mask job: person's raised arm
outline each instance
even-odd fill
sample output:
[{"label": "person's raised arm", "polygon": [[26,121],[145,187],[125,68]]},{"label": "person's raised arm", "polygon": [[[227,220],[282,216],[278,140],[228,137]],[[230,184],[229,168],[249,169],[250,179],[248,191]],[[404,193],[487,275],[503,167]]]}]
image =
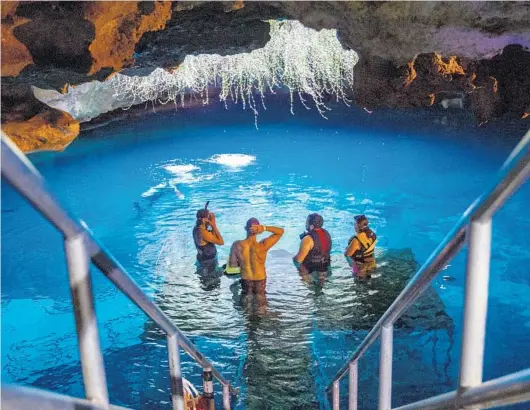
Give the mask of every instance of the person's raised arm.
[{"label": "person's raised arm", "polygon": [[224,241],[222,237],[220,232],[217,227],[216,224],[215,213],[211,212],[210,211],[208,220],[212,228],[212,232],[205,230],[202,233],[202,237],[204,241],[218,245],[224,245]]},{"label": "person's raised arm", "polygon": [[259,242],[265,247],[266,251],[273,247],[280,239],[283,235],[284,229],[279,227],[269,226],[258,225],[254,225],[250,228],[250,232],[259,234],[267,231],[273,234]]}]

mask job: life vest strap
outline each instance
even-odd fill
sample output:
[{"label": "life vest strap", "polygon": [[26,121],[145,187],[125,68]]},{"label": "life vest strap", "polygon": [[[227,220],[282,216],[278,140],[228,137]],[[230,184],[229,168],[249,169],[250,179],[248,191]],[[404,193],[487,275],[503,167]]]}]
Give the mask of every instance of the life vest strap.
[{"label": "life vest strap", "polygon": [[374,251],[377,240],[375,240],[371,243],[370,244],[368,237],[367,239],[365,234],[365,236],[366,240],[362,240],[360,236],[356,234],[355,239],[357,239],[358,240],[362,247],[361,251],[364,257],[365,256],[370,256]]}]

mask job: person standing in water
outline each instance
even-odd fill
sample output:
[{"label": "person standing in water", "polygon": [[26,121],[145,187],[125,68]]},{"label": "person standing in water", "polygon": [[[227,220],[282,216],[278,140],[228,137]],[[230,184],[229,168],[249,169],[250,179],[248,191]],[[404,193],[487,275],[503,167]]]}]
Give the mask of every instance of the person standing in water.
[{"label": "person standing in water", "polygon": [[376,268],[376,262],[374,254],[377,239],[376,235],[368,226],[368,220],[365,215],[359,215],[354,217],[355,221],[355,230],[356,234],[350,239],[344,254],[349,263],[352,267],[353,272],[359,279],[370,278],[371,274]]},{"label": "person standing in water", "polygon": [[202,271],[201,273],[210,273],[216,269],[217,263],[217,252],[216,245],[223,245],[224,241],[218,227],[217,229],[215,214],[206,209],[200,209],[196,214],[196,223],[193,229],[193,238],[195,246],[197,250],[197,262]]},{"label": "person standing in water", "polygon": [[329,232],[323,228],[324,220],[322,216],[316,213],[308,215],[306,222],[306,232],[300,235],[301,239],[300,247],[298,253],[294,256],[293,261],[303,279],[307,279],[312,272],[317,272],[321,274],[327,273],[331,265],[330,256],[332,241]]},{"label": "person standing in water", "polygon": [[[268,251],[279,241],[284,232],[283,228],[261,225],[256,218],[250,218],[245,225],[246,235],[246,239],[235,241],[231,248],[228,264],[228,268],[240,266],[241,275],[242,295],[264,295],[266,291],[266,275],[265,264]],[[273,234],[258,242],[257,235],[268,231]]]}]

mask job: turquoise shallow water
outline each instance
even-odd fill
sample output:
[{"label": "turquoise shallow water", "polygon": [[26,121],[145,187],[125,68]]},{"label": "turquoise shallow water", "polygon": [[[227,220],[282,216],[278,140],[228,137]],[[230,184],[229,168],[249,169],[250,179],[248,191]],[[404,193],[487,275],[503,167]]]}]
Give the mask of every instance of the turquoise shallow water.
[{"label": "turquoise shallow water", "polygon": [[[210,107],[116,122],[107,127],[86,132],[63,153],[39,153],[30,156],[59,198],[80,216],[150,295],[243,392],[235,405],[237,409],[286,409],[327,408],[322,389],[366,334],[370,326],[404,284],[404,275],[426,259],[470,203],[488,186],[500,165],[526,130],[528,122],[501,128],[476,129],[470,119],[458,112],[379,111],[372,114],[336,105],[326,121],[298,106],[296,117],[290,115],[284,98],[269,99],[268,110],[260,116],[259,131],[254,129],[252,116],[238,107]],[[2,381],[36,386],[78,396],[83,394],[61,237],[3,182],[2,190]],[[495,218],[485,369],[486,380],[530,366],[530,250],[530,187],[524,187]],[[395,331],[394,406],[456,388],[460,350],[464,257],[462,252],[442,274],[454,277],[453,281],[436,280],[426,302]],[[93,274],[100,333],[113,403],[143,408],[167,408],[169,395],[165,341],[148,320],[95,270]],[[286,233],[268,259],[268,313],[259,315],[240,307],[236,280],[224,277],[219,281],[200,281],[195,273],[193,244],[190,236],[195,211],[209,199],[227,244],[242,237],[244,221],[253,215],[268,225],[284,226]],[[333,237],[333,274],[323,283],[303,284],[290,263],[309,212],[321,212]],[[381,276],[368,285],[355,284],[340,255],[352,231],[353,214],[366,213],[380,239]],[[360,364],[361,408],[376,408],[377,345]],[[184,357],[184,375],[198,385],[200,370]],[[219,248],[221,260],[227,257],[229,246]]]}]

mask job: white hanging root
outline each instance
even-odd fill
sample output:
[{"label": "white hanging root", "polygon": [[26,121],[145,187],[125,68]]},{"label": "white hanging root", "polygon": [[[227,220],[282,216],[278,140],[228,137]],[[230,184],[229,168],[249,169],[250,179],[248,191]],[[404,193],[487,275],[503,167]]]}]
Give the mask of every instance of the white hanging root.
[{"label": "white hanging root", "polygon": [[184,95],[199,96],[205,105],[209,103],[208,89],[220,87],[219,99],[226,105],[228,98],[237,104],[240,100],[244,110],[248,106],[254,113],[257,127],[258,106],[254,94],[259,94],[262,107],[266,109],[264,101],[266,91],[274,93],[275,88],[285,87],[289,90],[291,102],[291,113],[294,113],[293,106],[294,94],[298,95],[303,105],[309,109],[303,94],[309,95],[321,116],[325,117],[325,111],[329,110],[324,101],[325,95],[335,95],[337,100],[349,104],[346,92],[353,84],[353,70],[358,60],[357,54],[351,50],[344,50],[337,38],[335,30],[324,30],[317,31],[305,27],[297,21],[270,21],[270,40],[263,48],[247,53],[225,56],[215,55],[188,55],[178,69],[171,73],[159,68],[154,71],[148,76],[142,77],[117,74],[109,80],[114,89],[114,97],[121,100],[130,101],[129,107],[147,101],[165,104],[172,101],[176,107],[185,105]]}]

